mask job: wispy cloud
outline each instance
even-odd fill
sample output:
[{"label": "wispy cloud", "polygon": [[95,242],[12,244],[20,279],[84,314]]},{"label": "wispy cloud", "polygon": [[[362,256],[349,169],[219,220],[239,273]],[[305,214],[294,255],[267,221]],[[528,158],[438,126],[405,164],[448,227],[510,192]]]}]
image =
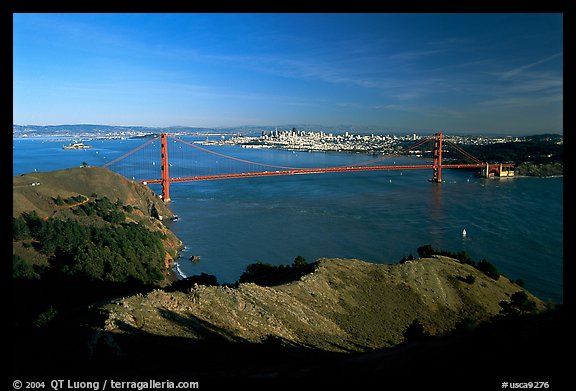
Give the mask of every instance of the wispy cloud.
[{"label": "wispy cloud", "polygon": [[444,55],[465,50],[471,46],[474,42],[472,39],[459,37],[448,37],[443,39],[426,42],[422,44],[422,48],[416,49],[408,50],[390,55],[388,58],[395,61],[410,61],[438,55]]},{"label": "wispy cloud", "polygon": [[382,105],[376,105],[371,108],[381,110],[401,111],[402,112],[417,113],[425,116],[447,118],[459,118],[457,119],[465,118],[467,114],[466,112],[438,106],[407,104],[386,104]]},{"label": "wispy cloud", "polygon": [[406,61],[413,60],[428,56],[446,53],[450,49],[431,49],[429,50],[412,50],[394,54],[389,56],[389,59],[395,60]]},{"label": "wispy cloud", "polygon": [[428,45],[432,46],[448,48],[460,48],[465,45],[468,46],[475,43],[477,41],[471,38],[455,37],[449,37],[442,39],[428,42]]},{"label": "wispy cloud", "polygon": [[514,107],[524,107],[528,108],[538,106],[543,104],[560,103],[563,101],[563,78],[561,73],[550,71],[536,71],[532,68],[538,65],[551,60],[559,56],[554,55],[539,61],[528,64],[514,69],[504,74],[496,74],[500,76],[489,88],[485,89],[485,99],[479,103],[483,105],[492,105]]},{"label": "wispy cloud", "polygon": [[563,95],[561,93],[544,96],[512,96],[497,98],[492,99],[484,101],[479,104],[483,105],[502,106],[513,107],[520,107],[524,108],[541,106],[546,103],[558,103],[563,101]]},{"label": "wispy cloud", "polygon": [[527,70],[557,58],[562,56],[562,53],[557,53],[543,59],[527,64],[521,66],[508,71],[503,73],[500,78],[504,79],[509,80],[521,74]]}]

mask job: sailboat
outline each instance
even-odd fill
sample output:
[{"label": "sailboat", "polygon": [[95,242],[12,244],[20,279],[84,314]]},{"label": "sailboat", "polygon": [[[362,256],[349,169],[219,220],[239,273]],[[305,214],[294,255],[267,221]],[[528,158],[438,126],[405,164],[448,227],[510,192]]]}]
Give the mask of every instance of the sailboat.
[{"label": "sailboat", "polygon": [[467,235],[467,233],[465,229],[464,228],[462,232],[462,236],[464,239]]}]

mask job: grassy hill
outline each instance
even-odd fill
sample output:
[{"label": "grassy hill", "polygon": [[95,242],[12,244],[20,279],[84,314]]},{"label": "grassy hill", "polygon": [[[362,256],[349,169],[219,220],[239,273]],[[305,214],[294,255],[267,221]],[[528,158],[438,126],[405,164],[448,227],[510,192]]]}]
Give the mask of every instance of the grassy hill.
[{"label": "grassy hill", "polygon": [[140,224],[153,231],[158,231],[166,236],[164,243],[168,249],[175,250],[181,245],[180,240],[173,235],[161,222],[174,216],[172,212],[162,201],[159,197],[146,186],[129,180],[122,176],[102,167],[79,167],[48,172],[36,172],[13,177],[13,217],[18,218],[25,213],[36,212],[41,219],[73,220],[85,225],[102,226],[106,224],[102,216],[73,213],[82,205],[97,200],[108,199],[111,203],[124,206],[122,211],[126,216],[126,221]]},{"label": "grassy hill", "polygon": [[164,286],[174,280],[172,268],[177,252],[182,246],[181,242],[162,222],[174,216],[161,199],[145,186],[131,181],[103,167],[80,167],[50,172],[39,172],[13,177],[13,292],[19,299],[15,304],[15,325],[22,328],[41,327],[75,306],[89,304],[91,301],[144,289],[148,286]]},{"label": "grassy hill", "polygon": [[[48,172],[35,172],[13,177],[13,216],[16,217],[23,212],[36,210],[40,216],[45,217],[51,216],[68,208],[59,207],[52,200],[58,196],[66,198],[78,195],[95,198],[91,195],[109,198],[113,202],[120,200],[125,204],[131,205],[151,216],[151,209],[156,208],[159,214],[167,218],[174,216],[169,208],[147,187],[128,180],[124,177],[105,168],[87,166]],[[63,216],[68,216],[64,212]]]}]

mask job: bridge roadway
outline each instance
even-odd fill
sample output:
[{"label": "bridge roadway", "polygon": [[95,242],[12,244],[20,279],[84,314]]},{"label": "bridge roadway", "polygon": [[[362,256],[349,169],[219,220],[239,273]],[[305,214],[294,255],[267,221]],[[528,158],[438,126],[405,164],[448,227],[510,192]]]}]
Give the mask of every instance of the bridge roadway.
[{"label": "bridge roadway", "polygon": [[[402,165],[380,166],[368,166],[364,167],[360,166],[338,167],[316,168],[307,168],[283,170],[255,172],[226,174],[206,175],[185,177],[169,178],[170,183],[183,182],[189,182],[209,180],[217,180],[239,178],[274,176],[308,174],[316,174],[334,172],[349,172],[370,171],[393,170],[433,169],[435,165]],[[444,164],[439,167],[443,169],[459,168],[461,169],[470,168],[480,168],[486,165],[482,163],[476,163],[472,164]],[[161,184],[163,179],[152,179],[148,180],[140,180],[141,183],[148,184]]]}]

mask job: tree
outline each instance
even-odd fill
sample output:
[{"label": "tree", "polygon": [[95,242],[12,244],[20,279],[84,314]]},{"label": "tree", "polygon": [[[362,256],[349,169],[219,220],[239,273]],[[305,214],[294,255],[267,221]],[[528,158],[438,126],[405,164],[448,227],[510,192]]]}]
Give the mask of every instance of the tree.
[{"label": "tree", "polygon": [[28,213],[26,212],[22,214],[22,216],[27,225],[32,237],[36,238],[36,236],[40,235],[44,229],[45,225],[44,220],[39,217],[36,211],[33,211]]},{"label": "tree", "polygon": [[58,314],[58,310],[53,306],[49,306],[48,308],[39,314],[33,322],[33,326],[40,328],[45,326],[55,318],[56,318]]},{"label": "tree", "polygon": [[90,242],[87,242],[81,246],[80,246],[74,258],[74,264],[72,269],[75,274],[81,275],[91,279],[102,280],[104,279],[104,267],[106,260],[111,257],[109,248],[105,247],[98,247]]},{"label": "tree", "polygon": [[500,301],[501,311],[501,315],[517,315],[536,312],[536,306],[535,302],[531,300],[528,296],[525,291],[521,290],[514,293],[510,296],[510,302],[504,301]]},{"label": "tree", "polygon": [[30,237],[30,231],[26,222],[21,218],[13,218],[13,239],[16,240],[22,240]]},{"label": "tree", "polygon": [[484,259],[477,263],[476,268],[481,271],[486,275],[496,280],[498,279],[500,275],[496,267],[491,263]]},{"label": "tree", "polygon": [[54,199],[55,204],[59,206],[64,205],[65,203],[64,199],[59,195]]},{"label": "tree", "polygon": [[299,255],[294,259],[293,266],[294,268],[298,268],[306,266],[308,264],[305,258]]},{"label": "tree", "polygon": [[417,251],[421,259],[422,258],[427,258],[437,253],[437,251],[433,249],[431,245],[427,244],[428,245],[424,245],[417,248]]},{"label": "tree", "polygon": [[277,271],[277,267],[273,265],[259,261],[255,263],[249,264],[239,279],[239,283],[246,282],[250,282],[257,278],[270,275]]},{"label": "tree", "polygon": [[475,262],[474,261],[469,254],[465,251],[459,251],[454,257],[457,259],[462,263],[467,264],[473,266],[475,266]]},{"label": "tree", "polygon": [[36,279],[40,277],[33,269],[30,265],[23,260],[20,256],[13,254],[13,279]]},{"label": "tree", "polygon": [[114,210],[112,210],[102,216],[104,220],[113,224],[118,224],[124,221],[125,219],[125,214],[122,212]]},{"label": "tree", "polygon": [[430,336],[425,330],[421,322],[416,318],[406,329],[404,333],[404,337],[407,342],[420,342]]}]

